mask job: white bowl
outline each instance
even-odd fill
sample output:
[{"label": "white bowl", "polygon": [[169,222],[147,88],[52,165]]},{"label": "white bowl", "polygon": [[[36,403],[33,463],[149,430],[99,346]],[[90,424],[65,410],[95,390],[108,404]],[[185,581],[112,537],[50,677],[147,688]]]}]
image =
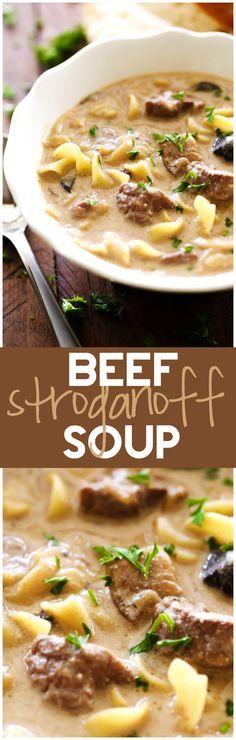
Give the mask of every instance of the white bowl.
[{"label": "white bowl", "polygon": [[219,290],[230,288],[233,283],[233,271],[204,276],[171,276],[131,268],[127,269],[95,256],[78,247],[63,227],[45,212],[45,201],[36,172],[42,153],[42,141],[47,135],[56,119],[79,101],[99,89],[123,78],[156,72],[183,71],[214,74],[231,79],[233,71],[233,38],[223,33],[211,33],[201,34],[179,29],[173,29],[135,38],[121,38],[92,43],[62,64],[46,72],[39,77],[29,93],[17,107],[13,115],[4,161],[6,179],[14,198],[30,226],[59,253],[84,268],[113,281],[152,290],[179,292],[198,292]]}]

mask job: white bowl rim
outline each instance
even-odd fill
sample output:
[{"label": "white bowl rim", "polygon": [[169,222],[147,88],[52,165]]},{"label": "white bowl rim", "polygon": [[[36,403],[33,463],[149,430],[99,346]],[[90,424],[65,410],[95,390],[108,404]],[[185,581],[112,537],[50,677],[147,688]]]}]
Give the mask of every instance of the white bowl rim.
[{"label": "white bowl rim", "polygon": [[49,244],[54,251],[84,269],[113,282],[128,285],[134,288],[150,290],[161,292],[188,293],[200,293],[225,290],[233,287],[234,271],[226,271],[211,275],[195,276],[179,276],[164,274],[159,270],[150,271],[132,268],[126,268],[96,256],[77,246],[65,228],[45,213],[47,221],[47,228],[38,218],[32,218],[31,210],[24,199],[24,192],[18,187],[15,177],[15,159],[13,169],[13,155],[18,134],[22,132],[22,121],[33,96],[42,81],[60,73],[61,69],[72,66],[76,63],[78,58],[88,55],[92,49],[101,48],[122,43],[135,43],[149,39],[155,39],[160,36],[174,36],[191,37],[197,41],[216,40],[220,39],[233,48],[233,36],[222,32],[209,32],[203,33],[175,27],[133,36],[122,36],[92,42],[64,62],[42,73],[36,80],[28,94],[16,107],[12,119],[7,143],[4,156],[4,171],[10,189],[18,206],[25,217],[30,228]]}]

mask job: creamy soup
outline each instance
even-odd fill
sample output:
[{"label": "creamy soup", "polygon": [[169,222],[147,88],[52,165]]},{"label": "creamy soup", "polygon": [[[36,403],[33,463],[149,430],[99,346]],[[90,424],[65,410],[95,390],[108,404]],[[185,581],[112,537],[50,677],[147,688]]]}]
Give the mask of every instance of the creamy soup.
[{"label": "creamy soup", "polygon": [[232,473],[229,469],[189,470],[162,469],[147,471],[119,469],[69,470],[22,469],[6,471],[4,489],[4,584],[5,604],[4,627],[4,701],[5,737],[19,732],[36,736],[212,736],[232,733]]},{"label": "creamy soup", "polygon": [[75,244],[96,255],[128,268],[160,271],[164,274],[181,274],[187,277],[190,271],[198,275],[232,269],[233,227],[232,208],[233,184],[232,166],[233,152],[232,84],[227,80],[202,75],[169,73],[162,75],[158,74],[124,80],[91,95],[66,113],[56,122],[44,144],[42,163],[38,170],[47,203],[47,212],[63,224],[75,240]]}]

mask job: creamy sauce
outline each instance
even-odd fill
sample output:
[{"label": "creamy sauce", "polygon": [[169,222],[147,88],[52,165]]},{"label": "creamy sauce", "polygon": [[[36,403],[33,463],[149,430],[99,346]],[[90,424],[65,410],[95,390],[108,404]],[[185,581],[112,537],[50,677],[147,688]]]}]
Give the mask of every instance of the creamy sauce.
[{"label": "creamy sauce", "polygon": [[[26,514],[17,519],[7,514],[5,522],[6,548],[6,571],[5,604],[6,612],[12,609],[23,609],[35,614],[40,613],[42,600],[63,598],[72,592],[81,594],[94,627],[93,641],[112,650],[120,658],[129,659],[129,648],[142,638],[151,623],[132,624],[122,616],[111,599],[109,588],[105,588],[101,576],[105,572],[91,546],[101,544],[108,547],[112,544],[128,547],[135,543],[143,547],[161,543],[157,533],[158,517],[164,514],[179,535],[190,534],[184,525],[189,515],[186,497],[172,504],[164,498],[154,508],[144,510],[138,515],[127,518],[110,519],[100,516],[86,515],[79,512],[78,495],[80,486],[85,480],[94,480],[103,474],[102,470],[57,470],[66,488],[69,504],[68,515],[55,521],[49,520],[48,511],[51,489],[48,469],[21,469],[5,471],[5,501],[22,502],[29,507]],[[5,648],[4,663],[8,667],[13,678],[13,685],[5,692],[4,707],[5,731],[7,735],[12,724],[20,725],[23,729],[22,735],[28,731],[38,737],[53,736],[72,737],[87,736],[84,725],[88,712],[74,715],[45,701],[41,692],[32,686],[24,666],[23,660],[32,643],[32,637],[24,633],[19,643]],[[163,691],[150,684],[147,692],[132,685],[123,685],[118,688],[129,705],[133,705],[142,698],[148,698],[151,708],[148,719],[138,732],[138,736],[187,736],[184,720],[176,711],[173,690],[167,682],[167,690]],[[232,614],[231,599],[215,588],[211,588],[204,584],[200,577],[201,566],[209,550],[207,544],[200,538],[203,546],[193,552],[195,561],[184,564],[177,557],[173,559],[177,580],[183,590],[184,596],[194,603],[202,603],[210,610],[223,614]],[[14,595],[25,574],[32,566],[32,558],[40,554],[47,558],[47,549],[60,556],[61,569],[71,569],[74,588],[68,584],[59,597],[51,594],[46,584],[41,594],[28,596],[17,601]],[[199,725],[192,734],[196,736],[216,736],[222,723],[229,721],[228,735],[232,730],[232,718],[226,717],[225,702],[232,697],[232,675],[230,669],[208,671],[198,666],[198,672],[208,673],[209,681],[207,702]],[[218,469],[214,480],[209,479],[205,470],[181,470],[159,469],[156,473],[168,481],[184,485],[189,496],[196,498],[206,497],[210,500],[231,499],[232,487],[225,482],[233,476],[230,469]],[[156,676],[167,681],[167,671],[171,658],[162,656],[153,650],[140,656],[144,666]],[[112,706],[110,688],[97,690],[92,713]],[[44,536],[48,532],[60,542],[54,549]],[[93,604],[87,593],[87,588],[92,588],[98,601],[98,607]],[[63,634],[57,623],[52,627],[51,634]],[[9,574],[16,574],[16,580],[9,585]],[[118,471],[117,475],[129,475],[132,471]],[[76,586],[76,571],[79,580]]]},{"label": "creamy sauce", "polygon": [[[208,121],[206,109],[225,110],[228,117],[232,111],[232,85],[229,81],[211,76],[169,73],[129,79],[122,81],[95,93],[64,114],[55,124],[44,145],[40,179],[48,206],[48,213],[61,222],[75,240],[75,249],[78,244],[89,251],[125,266],[146,270],[157,270],[167,274],[181,274],[187,277],[190,273],[199,275],[232,269],[232,226],[226,226],[232,222],[232,201],[217,202],[215,220],[208,234],[199,219],[193,204],[197,194],[207,197],[207,190],[193,189],[177,193],[173,192],[183,179],[184,171],[174,175],[165,168],[161,153],[161,144],[153,138],[153,134],[194,134],[198,156],[207,166],[226,172],[232,172],[232,163],[213,153],[212,146],[216,138],[216,128]],[[174,200],[175,207],[156,211],[150,224],[141,224],[132,220],[119,209],[115,196],[120,186],[113,178],[115,172],[130,174],[130,182],[140,182],[158,188]],[[75,165],[69,163],[62,176],[46,169],[44,165],[53,164],[62,157],[54,153],[59,145],[69,143],[79,145],[83,154],[92,159],[95,153],[99,154],[109,186],[95,185],[92,174],[76,176]],[[178,94],[191,95],[194,99],[204,101],[202,110],[186,112],[173,118],[157,118],[145,115],[145,101],[163,94],[166,89]],[[185,255],[196,255],[196,261],[171,262],[164,264],[162,260],[163,255],[177,255],[176,240],[167,234],[163,239],[151,236],[150,227],[160,223],[174,222],[183,218],[183,225],[176,237],[181,240],[178,247]],[[217,97],[214,91],[195,91],[196,83],[205,79],[217,84],[222,92]],[[130,94],[134,95],[138,105],[137,115],[129,118]],[[72,208],[77,201],[88,202],[89,208],[78,212]],[[147,173],[132,172],[132,166],[137,166],[141,160],[146,165]],[[72,182],[71,192],[66,192],[60,180]],[[127,149],[116,159],[115,153],[122,145]],[[100,210],[96,209],[96,197],[103,199]],[[146,243],[141,256],[137,241]],[[147,247],[155,250],[154,257],[147,251]],[[117,246],[116,237],[123,243]],[[113,176],[107,174],[113,168]]]}]

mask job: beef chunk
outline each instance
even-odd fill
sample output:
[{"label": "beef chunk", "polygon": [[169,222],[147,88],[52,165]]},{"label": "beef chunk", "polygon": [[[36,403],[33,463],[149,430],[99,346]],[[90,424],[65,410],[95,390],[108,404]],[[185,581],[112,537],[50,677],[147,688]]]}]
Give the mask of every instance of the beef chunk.
[{"label": "beef chunk", "polygon": [[202,580],[210,586],[218,588],[227,595],[232,596],[233,594],[233,552],[229,551],[225,552],[221,551],[217,551],[209,554],[205,560],[202,569]]},{"label": "beef chunk", "polygon": [[83,512],[104,515],[110,517],[122,516],[135,514],[145,507],[153,505],[159,502],[161,497],[168,494],[172,499],[187,495],[185,489],[181,486],[175,486],[161,478],[154,478],[148,486],[143,484],[137,484],[131,481],[125,476],[118,478],[115,473],[108,476],[100,477],[98,481],[88,483],[81,487],[80,492],[80,507]]},{"label": "beef chunk", "polygon": [[193,161],[201,160],[201,156],[197,153],[197,145],[193,136],[189,136],[185,143],[182,151],[171,141],[166,141],[161,144],[162,159],[165,166],[168,171],[173,175],[177,175],[185,171],[189,163]]},{"label": "beef chunk", "polygon": [[217,156],[218,156],[222,157],[225,161],[229,161],[232,162],[233,160],[233,141],[234,139],[233,134],[228,136],[226,136],[222,134],[222,135],[218,136],[215,141],[212,148],[213,153]]},{"label": "beef chunk", "polygon": [[227,171],[221,170],[217,170],[208,166],[202,162],[194,162],[187,167],[187,172],[194,171],[198,177],[197,179],[194,177],[190,177],[188,182],[195,185],[201,183],[206,184],[203,192],[205,196],[214,202],[223,202],[233,198],[233,175]]},{"label": "beef chunk", "polygon": [[74,645],[70,644],[62,637],[50,636],[44,637],[40,636],[35,639],[31,648],[25,659],[25,665],[33,684],[44,694],[45,699],[67,710],[77,712],[91,708],[96,688],[102,688],[110,682],[121,683],[126,683],[132,680],[133,676],[125,662],[120,660],[111,652],[100,646],[90,644],[78,649]]},{"label": "beef chunk", "polygon": [[154,214],[163,208],[170,209],[175,207],[174,201],[162,191],[151,186],[143,188],[134,183],[126,183],[121,185],[115,196],[118,207],[128,218],[139,224],[146,224],[151,222]]},{"label": "beef chunk", "polygon": [[[179,653],[184,649],[184,654],[195,662],[207,667],[223,668],[231,666],[233,658],[233,618],[226,615],[210,612],[200,604],[194,605],[183,598],[178,599],[172,598],[164,598],[162,602],[156,607],[155,618],[162,612],[166,612],[172,617],[175,622],[175,629],[170,633],[167,624],[163,622],[158,631],[158,633],[161,639],[178,639],[182,637],[187,636],[192,638],[191,643],[186,647],[180,648]],[[171,653],[173,649],[171,647],[161,648],[160,652]]]},{"label": "beef chunk", "polygon": [[210,81],[206,81],[204,80],[199,82],[194,85],[194,90],[199,91],[208,92],[216,92],[221,93],[221,89],[219,85]]},{"label": "beef chunk", "polygon": [[165,91],[157,97],[148,99],[145,105],[145,113],[149,116],[160,118],[173,118],[192,110],[196,112],[202,109],[204,105],[203,101],[194,98],[188,94],[184,94],[183,99],[177,99],[173,96],[177,93],[174,91]]},{"label": "beef chunk", "polygon": [[74,218],[86,218],[92,216],[98,216],[103,215],[107,212],[108,208],[106,201],[100,197],[97,193],[94,193],[89,196],[83,199],[79,198],[73,203],[70,210]]},{"label": "beef chunk", "polygon": [[169,265],[175,265],[190,264],[196,262],[198,258],[197,257],[196,253],[192,252],[185,252],[185,251],[180,249],[180,250],[174,252],[164,254],[162,258],[160,260],[160,264]]},{"label": "beef chunk", "polygon": [[[116,560],[106,566],[107,575],[112,579],[110,589],[113,600],[121,613],[132,622],[136,622],[141,618],[146,618],[148,615],[153,614],[157,601],[166,596],[180,596],[182,591],[176,582],[174,566],[168,554],[160,548],[158,554],[152,559],[148,577],[144,578],[143,574],[138,570],[126,559]],[[147,548],[140,559],[140,563],[144,562],[146,555],[152,548]]]}]

